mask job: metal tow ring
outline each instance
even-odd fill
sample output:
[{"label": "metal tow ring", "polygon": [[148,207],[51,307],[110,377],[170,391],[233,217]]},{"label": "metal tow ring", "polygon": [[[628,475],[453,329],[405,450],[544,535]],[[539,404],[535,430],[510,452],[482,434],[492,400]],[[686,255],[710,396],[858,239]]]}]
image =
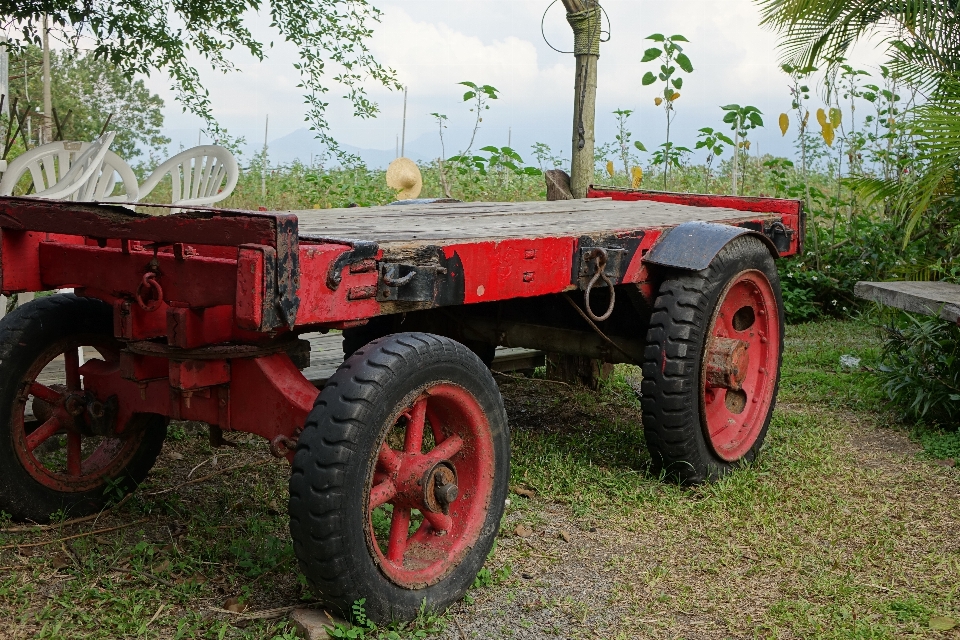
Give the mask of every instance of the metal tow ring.
[{"label": "metal tow ring", "polygon": [[[138,287],[136,293],[136,300],[138,304],[144,311],[151,312],[155,311],[160,308],[163,302],[163,289],[157,280],[155,272],[146,272],[143,277],[141,283]],[[155,298],[147,302],[143,299],[142,292],[145,287],[155,291]]]},{"label": "metal tow ring", "polygon": [[[584,293],[584,304],[586,312],[591,319],[597,322],[601,322],[607,320],[612,314],[615,304],[615,293],[614,284],[605,273],[605,269],[607,262],[607,252],[601,248],[596,248],[584,257],[587,261],[592,260],[596,263],[596,269],[595,273],[589,282]],[[590,300],[591,289],[601,277],[610,289],[610,300],[608,308],[604,314],[600,316],[596,316],[591,309]]]}]

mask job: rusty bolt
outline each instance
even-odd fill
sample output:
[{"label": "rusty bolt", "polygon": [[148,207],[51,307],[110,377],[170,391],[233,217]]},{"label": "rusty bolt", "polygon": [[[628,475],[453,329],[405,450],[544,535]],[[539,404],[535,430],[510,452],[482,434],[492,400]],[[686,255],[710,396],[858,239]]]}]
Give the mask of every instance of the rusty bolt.
[{"label": "rusty bolt", "polygon": [[451,504],[458,497],[458,488],[456,484],[451,483],[441,484],[442,479],[438,478],[438,483],[435,489],[435,494],[439,503],[447,505]]}]

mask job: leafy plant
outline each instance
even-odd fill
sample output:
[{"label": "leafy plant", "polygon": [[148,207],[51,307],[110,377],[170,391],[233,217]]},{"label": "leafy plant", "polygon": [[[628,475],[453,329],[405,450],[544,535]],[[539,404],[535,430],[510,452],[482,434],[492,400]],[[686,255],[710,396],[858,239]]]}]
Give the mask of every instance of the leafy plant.
[{"label": "leafy plant", "polygon": [[878,373],[888,398],[902,410],[907,417],[916,420],[924,419],[935,423],[955,425],[960,415],[960,328],[953,324],[936,318],[916,316],[900,312],[885,329],[886,337]]},{"label": "leafy plant", "polygon": [[658,73],[647,71],[641,81],[643,86],[649,86],[659,81],[663,83],[662,97],[658,96],[653,100],[657,106],[663,106],[666,119],[666,144],[661,146],[665,155],[662,163],[664,167],[664,189],[666,189],[668,175],[671,164],[669,157],[671,124],[675,115],[674,102],[679,99],[684,80],[677,72],[677,67],[688,74],[693,72],[692,64],[679,42],[689,42],[682,34],[669,37],[656,33],[645,39],[660,43],[660,47],[650,47],[644,53],[640,63],[656,61],[661,64]]},{"label": "leafy plant", "polygon": [[467,145],[466,149],[459,154],[461,156],[468,156],[473,147],[477,133],[483,120],[483,112],[490,109],[489,101],[498,99],[498,95],[499,91],[494,87],[490,85],[479,85],[470,81],[465,81],[458,83],[469,88],[463,95],[463,102],[471,104],[470,112],[475,114],[475,120],[469,144]]},{"label": "leafy plant", "polygon": [[699,130],[698,137],[699,139],[695,145],[695,149],[705,149],[708,154],[706,160],[704,175],[704,191],[707,192],[709,188],[713,160],[721,156],[726,148],[724,145],[734,146],[734,141],[728,136],[720,131],[716,131],[709,127],[704,127]]},{"label": "leafy plant", "polygon": [[441,184],[446,198],[451,198],[450,189],[446,176],[444,168],[445,158],[445,149],[443,133],[444,129],[447,128],[446,122],[448,119],[446,115],[435,112],[429,114],[435,119],[438,126],[439,135],[441,147],[441,154],[438,160],[439,175]]},{"label": "leafy plant", "polygon": [[731,129],[734,133],[733,146],[732,195],[738,195],[739,161],[742,149],[749,150],[749,142],[747,138],[750,130],[763,126],[762,114],[758,108],[750,105],[742,106],[735,104],[729,104],[720,108],[726,112],[722,122],[729,124]]},{"label": "leafy plant", "polygon": [[639,160],[631,156],[631,146],[635,149],[646,153],[647,149],[640,141],[635,141],[631,144],[632,133],[627,127],[627,119],[633,114],[633,110],[618,109],[612,113],[617,116],[617,132],[616,139],[619,149],[625,175],[631,175],[631,165],[639,165]]}]

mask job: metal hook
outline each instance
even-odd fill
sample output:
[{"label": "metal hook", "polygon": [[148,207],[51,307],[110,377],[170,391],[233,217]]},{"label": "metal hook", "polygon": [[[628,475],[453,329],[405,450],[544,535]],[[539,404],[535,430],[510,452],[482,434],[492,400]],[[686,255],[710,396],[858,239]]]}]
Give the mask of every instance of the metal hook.
[{"label": "metal hook", "polygon": [[[601,248],[596,248],[586,256],[586,260],[594,260],[596,267],[596,271],[586,287],[584,294],[584,304],[586,312],[591,319],[595,321],[600,322],[607,320],[612,314],[615,304],[615,293],[614,284],[606,274],[605,269],[607,262],[607,252]],[[600,316],[595,315],[591,309],[590,300],[590,295],[593,287],[601,277],[610,289],[610,300],[608,308],[604,314]]]}]

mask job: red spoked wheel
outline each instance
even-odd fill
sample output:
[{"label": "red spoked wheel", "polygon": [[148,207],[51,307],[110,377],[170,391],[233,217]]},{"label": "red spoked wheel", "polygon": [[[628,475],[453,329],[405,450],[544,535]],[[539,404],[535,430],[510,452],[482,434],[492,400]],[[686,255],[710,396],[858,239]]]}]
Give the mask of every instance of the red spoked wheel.
[{"label": "red spoked wheel", "polygon": [[86,375],[109,375],[118,371],[121,344],[113,338],[112,307],[98,300],[81,298],[70,294],[45,297],[26,304],[0,320],[0,348],[4,353],[0,366],[0,478],[5,489],[0,494],[0,508],[19,520],[46,521],[56,510],[75,516],[94,512],[119,493],[130,491],[145,477],[161,449],[166,430],[166,417],[150,414],[136,414],[126,425],[118,425],[119,405],[117,397],[101,398],[85,387]]},{"label": "red spoked wheel", "polygon": [[774,401],[776,386],[776,374],[780,360],[778,302],[769,281],[761,271],[751,270],[739,274],[724,290],[713,319],[702,370],[703,406],[704,425],[710,445],[717,456],[728,462],[739,460],[754,446]]},{"label": "red spoked wheel", "polygon": [[83,492],[102,485],[105,479],[116,475],[134,456],[139,444],[136,437],[112,435],[114,425],[109,422],[116,417],[116,409],[111,402],[101,402],[83,389],[83,373],[82,358],[96,360],[98,365],[119,366],[119,347],[114,341],[91,336],[86,339],[65,339],[50,347],[33,364],[22,378],[11,417],[11,431],[23,466],[36,481],[57,491],[68,492]]},{"label": "red spoked wheel", "polygon": [[430,333],[401,333],[374,340],[353,353],[324,387],[298,441],[290,482],[291,534],[301,570],[329,606],[350,617],[354,603],[363,598],[366,616],[378,622],[413,619],[422,611],[440,611],[462,597],[487,559],[500,526],[509,478],[509,432],[503,402],[491,373],[479,357],[463,344]]},{"label": "red spoked wheel", "polygon": [[746,235],[733,239],[716,256],[707,269],[697,272],[669,272],[661,283],[650,320],[643,366],[642,398],[644,431],[654,470],[690,485],[722,477],[740,465],[751,462],[760,450],[774,411],[783,346],[783,306],[777,270],[769,249],[760,238]]},{"label": "red spoked wheel", "polygon": [[481,533],[493,488],[493,442],[489,422],[478,402],[467,390],[445,382],[426,389],[402,413],[380,448],[369,497],[370,524],[369,531],[371,547],[379,560],[382,571],[396,584],[409,588],[418,588],[436,583],[457,566],[465,553],[474,546]]}]

